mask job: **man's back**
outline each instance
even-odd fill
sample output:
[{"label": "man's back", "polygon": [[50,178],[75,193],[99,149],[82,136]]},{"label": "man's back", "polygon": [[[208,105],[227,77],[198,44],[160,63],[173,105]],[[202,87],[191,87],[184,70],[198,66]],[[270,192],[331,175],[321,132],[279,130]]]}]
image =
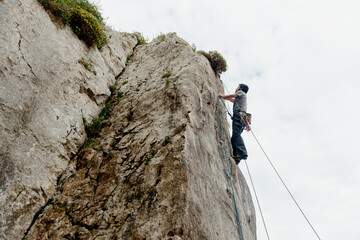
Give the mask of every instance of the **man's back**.
[{"label": "man's back", "polygon": [[246,112],[247,110],[247,97],[245,93],[241,90],[239,90],[234,93],[238,96],[234,99],[233,111],[234,113],[243,111]]}]

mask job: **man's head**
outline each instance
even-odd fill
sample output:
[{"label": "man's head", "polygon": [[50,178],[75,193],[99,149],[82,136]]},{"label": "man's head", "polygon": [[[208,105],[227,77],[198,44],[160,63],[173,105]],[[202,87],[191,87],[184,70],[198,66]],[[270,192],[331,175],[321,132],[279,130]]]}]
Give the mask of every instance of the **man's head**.
[{"label": "man's head", "polygon": [[249,88],[246,84],[239,84],[238,89],[237,87],[236,91],[241,90],[246,94],[248,92]]}]

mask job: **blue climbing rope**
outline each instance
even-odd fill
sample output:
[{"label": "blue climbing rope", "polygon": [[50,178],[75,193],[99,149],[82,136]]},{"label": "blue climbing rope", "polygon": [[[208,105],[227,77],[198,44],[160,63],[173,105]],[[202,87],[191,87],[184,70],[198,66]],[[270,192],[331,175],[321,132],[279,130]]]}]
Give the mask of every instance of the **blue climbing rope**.
[{"label": "blue climbing rope", "polygon": [[[224,147],[225,155],[227,163],[228,171],[228,175],[230,179],[231,187],[232,191],[232,195],[236,213],[236,217],[238,222],[238,226],[240,231],[240,240],[244,240],[240,218],[236,202],[234,189],[232,181],[230,167],[229,160],[227,154],[225,142],[223,139],[224,143],[223,145]],[[222,118],[222,114],[220,109],[220,105],[219,96],[218,98],[218,104],[220,119],[221,131],[221,135],[224,136],[223,131]],[[231,115],[225,107],[226,110],[229,115],[231,116]]]},{"label": "blue climbing rope", "polygon": [[[224,99],[220,99],[222,102],[228,115],[230,116],[231,119],[232,117],[232,116],[228,109],[227,108],[223,100]],[[218,100],[219,102],[219,98],[218,96]]]}]

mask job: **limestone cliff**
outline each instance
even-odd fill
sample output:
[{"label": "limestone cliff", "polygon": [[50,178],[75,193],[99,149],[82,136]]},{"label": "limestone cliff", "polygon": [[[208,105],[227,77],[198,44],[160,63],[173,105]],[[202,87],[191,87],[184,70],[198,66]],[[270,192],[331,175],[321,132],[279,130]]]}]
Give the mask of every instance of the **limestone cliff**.
[{"label": "limestone cliff", "polygon": [[[240,239],[222,142],[217,132],[220,128],[217,100],[217,93],[224,91],[221,82],[214,73],[207,59],[191,50],[190,45],[173,33],[162,36],[145,45],[138,45],[139,35],[115,32],[108,28],[108,34],[112,36],[102,51],[88,47],[67,28],[59,29],[35,0],[2,0],[0,4],[0,63],[0,168],[0,239],[236,239]],[[255,212],[247,185],[240,171],[231,159],[230,164],[244,239],[256,239],[255,226]],[[90,138],[86,136],[82,117],[90,121],[105,107],[108,117],[102,121],[102,130]],[[227,152],[229,152],[229,134],[227,130],[225,134]],[[91,62],[91,70],[84,67],[83,61]]]}]

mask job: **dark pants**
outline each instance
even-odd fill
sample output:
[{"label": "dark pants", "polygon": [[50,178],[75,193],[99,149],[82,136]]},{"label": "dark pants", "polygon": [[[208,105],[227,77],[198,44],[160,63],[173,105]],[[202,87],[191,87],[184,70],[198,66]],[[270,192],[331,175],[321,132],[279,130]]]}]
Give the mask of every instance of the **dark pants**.
[{"label": "dark pants", "polygon": [[245,125],[240,123],[241,118],[238,114],[234,114],[232,124],[232,133],[231,142],[233,150],[233,155],[236,162],[237,163],[239,163],[241,159],[247,159],[248,155],[247,156],[247,151],[242,137],[241,134],[243,131],[245,127]]}]

